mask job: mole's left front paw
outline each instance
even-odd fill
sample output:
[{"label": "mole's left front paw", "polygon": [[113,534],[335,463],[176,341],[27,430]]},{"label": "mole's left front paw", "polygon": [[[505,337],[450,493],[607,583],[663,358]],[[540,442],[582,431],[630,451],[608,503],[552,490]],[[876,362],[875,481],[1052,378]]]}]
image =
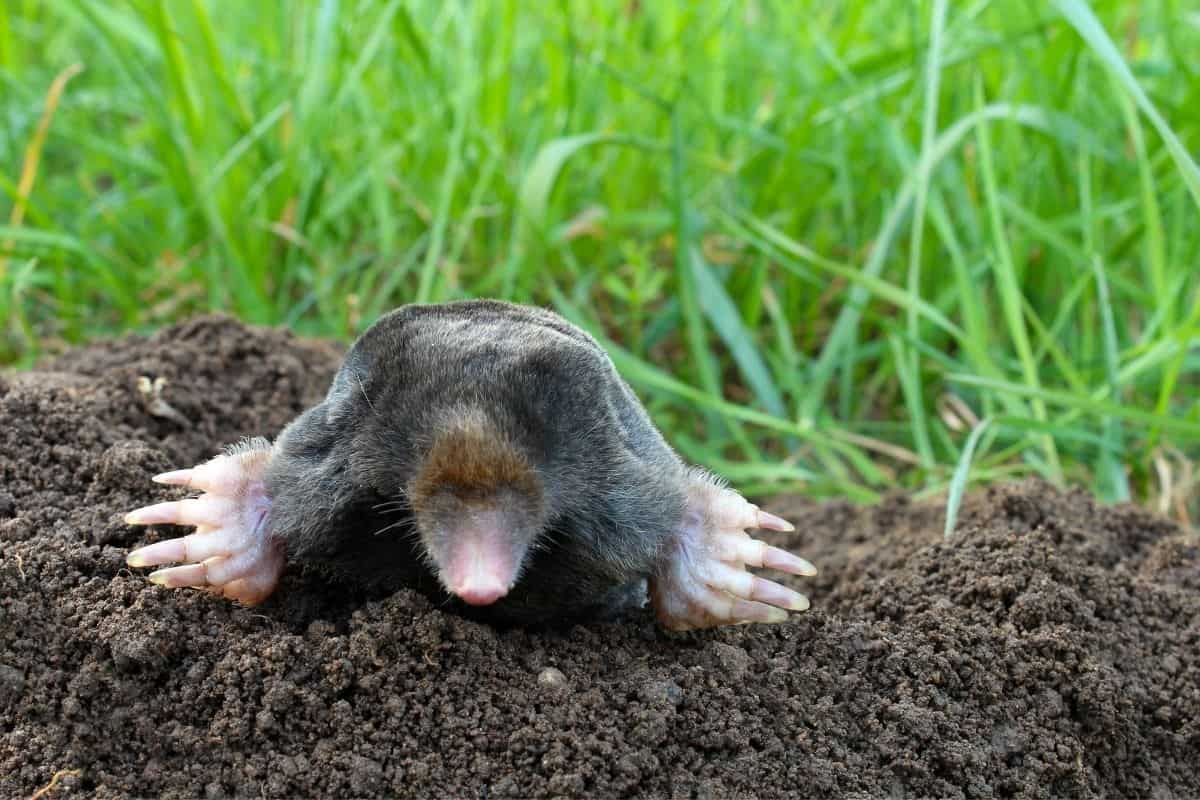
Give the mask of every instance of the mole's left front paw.
[{"label": "mole's left front paw", "polygon": [[229,453],[198,466],[156,476],[155,481],[204,491],[199,497],[161,503],[131,511],[124,519],[130,525],[166,524],[197,527],[196,532],[183,537],[166,540],[137,549],[127,556],[128,566],[143,567],[182,562],[181,566],[170,567],[150,573],[150,581],[164,586],[206,588],[250,605],[263,601],[274,588],[284,568],[283,544],[269,533],[270,503],[261,478],[272,451],[266,440],[258,439],[238,446]]},{"label": "mole's left front paw", "polygon": [[757,528],[781,531],[794,530],[787,521],[758,509],[735,492],[718,485],[709,477],[699,472],[694,476],[684,517],[650,582],[650,596],[660,622],[669,629],[682,630],[748,622],[779,622],[786,619],[789,611],[804,611],[810,606],[806,596],[749,572],[747,566],[770,568],[796,575],[811,576],[817,572],[811,563],[789,552],[752,538],[745,529]]}]

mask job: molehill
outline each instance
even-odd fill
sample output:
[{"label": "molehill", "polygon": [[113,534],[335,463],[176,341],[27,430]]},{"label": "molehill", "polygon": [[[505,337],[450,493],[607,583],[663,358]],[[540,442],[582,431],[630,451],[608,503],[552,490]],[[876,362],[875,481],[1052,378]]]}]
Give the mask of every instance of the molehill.
[{"label": "molehill", "polygon": [[131,337],[73,350],[33,372],[0,376],[0,796],[253,796],[694,796],[1183,797],[1195,794],[1200,758],[1200,542],[1172,524],[1133,507],[1103,507],[1086,494],[1027,482],[970,495],[955,538],[942,542],[943,509],[896,496],[873,509],[779,497],[771,508],[797,524],[797,533],[773,537],[821,567],[820,577],[795,585],[813,598],[813,610],[775,626],[748,626],[685,634],[665,633],[646,612],[625,620],[548,629],[494,629],[444,612],[415,592],[376,596],[311,575],[287,573],[284,588],[262,607],[246,608],[201,593],[160,590],[123,566],[129,547],[179,530],[140,531],[121,522],[124,511],[163,498],[149,475],[204,459],[242,436],[270,435],[323,394],[341,356],[337,348],[213,316],[174,326],[148,338]]}]

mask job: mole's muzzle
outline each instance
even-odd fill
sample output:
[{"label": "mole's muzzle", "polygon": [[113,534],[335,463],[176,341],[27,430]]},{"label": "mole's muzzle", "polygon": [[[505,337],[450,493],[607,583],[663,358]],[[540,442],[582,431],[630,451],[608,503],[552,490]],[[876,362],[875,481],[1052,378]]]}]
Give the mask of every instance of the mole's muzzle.
[{"label": "mole's muzzle", "polygon": [[448,591],[472,606],[487,606],[506,596],[516,582],[526,548],[514,539],[501,514],[494,512],[477,512],[466,519],[456,530],[450,531],[442,543],[441,553],[434,555],[439,568],[439,578]]}]

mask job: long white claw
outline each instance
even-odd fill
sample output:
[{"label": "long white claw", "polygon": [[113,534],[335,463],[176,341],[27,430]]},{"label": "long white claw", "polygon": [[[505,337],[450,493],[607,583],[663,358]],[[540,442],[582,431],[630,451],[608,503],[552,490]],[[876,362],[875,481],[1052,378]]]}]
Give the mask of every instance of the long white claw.
[{"label": "long white claw", "polygon": [[756,576],[753,583],[753,591],[748,598],[783,609],[794,611],[804,611],[809,609],[810,605],[808,598],[804,595],[772,581]]},{"label": "long white claw", "polygon": [[782,532],[790,532],[795,530],[794,525],[780,517],[758,509],[757,527],[763,529],[772,530]]},{"label": "long white claw", "polygon": [[252,540],[256,529],[244,530],[236,526],[214,530],[203,529],[183,537],[159,542],[140,548],[128,554],[126,562],[131,567],[155,566],[175,562],[200,562],[216,556],[224,556],[243,551]]},{"label": "long white claw", "polygon": [[149,582],[171,588],[207,586],[207,568],[204,563],[173,567],[157,570],[148,576]]},{"label": "long white claw", "polygon": [[730,490],[719,490],[715,497],[710,498],[710,510],[719,526],[730,529],[760,528],[784,532],[794,531],[794,526],[782,518],[762,510],[757,506],[747,501],[738,494]]},{"label": "long white claw", "polygon": [[192,498],[176,501],[169,501],[137,509],[128,513],[124,519],[127,524],[136,525],[162,524],[215,526],[225,521],[233,511],[233,503],[223,498],[207,496],[203,498]]},{"label": "long white claw", "polygon": [[772,581],[724,564],[718,564],[711,567],[712,577],[708,585],[714,588],[722,590],[735,597],[756,601],[783,609],[801,611],[809,609],[809,602],[804,595]]},{"label": "long white claw", "polygon": [[761,566],[785,572],[792,574],[811,577],[817,575],[817,568],[806,560],[780,548],[769,546],[764,547]]},{"label": "long white claw", "polygon": [[789,615],[786,610],[751,601],[737,600],[734,605],[733,613],[726,621],[727,623],[758,622],[769,624],[776,624],[784,622],[788,619]]},{"label": "long white claw", "polygon": [[127,555],[126,564],[131,567],[139,568],[183,561],[187,560],[187,546],[183,537],[159,542],[134,550]]},{"label": "long white claw", "polygon": [[221,456],[199,465],[190,468],[171,471],[154,476],[152,480],[160,484],[184,486],[192,490],[203,491],[223,496],[238,496],[252,486],[264,464],[267,451],[261,450],[250,450],[239,456]]},{"label": "long white claw", "polygon": [[203,487],[193,484],[194,477],[197,470],[193,468],[171,471],[153,476],[151,480],[157,483],[167,485],[179,485],[192,488],[203,489]]},{"label": "long white claw", "polygon": [[715,536],[714,555],[724,562],[743,564],[756,567],[765,567],[793,574],[812,577],[817,574],[816,568],[808,561],[780,548],[774,547],[740,532],[719,534]]},{"label": "long white claw", "polygon": [[775,623],[785,621],[788,616],[787,611],[777,607],[731,595],[707,587],[701,598],[689,604],[697,618],[704,621],[706,625],[725,624],[745,620],[754,622]]}]

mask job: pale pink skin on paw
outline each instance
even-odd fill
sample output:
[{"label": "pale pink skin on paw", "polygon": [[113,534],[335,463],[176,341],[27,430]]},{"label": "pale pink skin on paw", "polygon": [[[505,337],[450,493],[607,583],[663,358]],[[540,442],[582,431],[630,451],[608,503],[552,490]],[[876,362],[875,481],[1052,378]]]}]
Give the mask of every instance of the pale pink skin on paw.
[{"label": "pale pink skin on paw", "polygon": [[197,527],[195,533],[142,547],[127,555],[127,563],[131,568],[180,564],[151,572],[150,581],[165,586],[203,588],[249,605],[260,603],[273,591],[284,568],[283,543],[269,534],[267,523],[271,504],[261,477],[270,457],[270,445],[264,440],[257,440],[195,467],[154,476],[155,482],[203,491],[201,496],[144,507],[126,514],[125,521],[132,525],[166,524]]},{"label": "pale pink skin on paw", "polygon": [[668,629],[683,630],[753,622],[780,622],[787,619],[789,611],[804,611],[810,606],[806,597],[794,590],[749,572],[746,567],[764,567],[807,577],[817,574],[813,565],[789,552],[750,537],[746,529],[793,530],[793,525],[752,505],[734,491],[722,487],[699,470],[690,476],[689,496],[685,514],[650,583],[651,600],[660,623]]}]

